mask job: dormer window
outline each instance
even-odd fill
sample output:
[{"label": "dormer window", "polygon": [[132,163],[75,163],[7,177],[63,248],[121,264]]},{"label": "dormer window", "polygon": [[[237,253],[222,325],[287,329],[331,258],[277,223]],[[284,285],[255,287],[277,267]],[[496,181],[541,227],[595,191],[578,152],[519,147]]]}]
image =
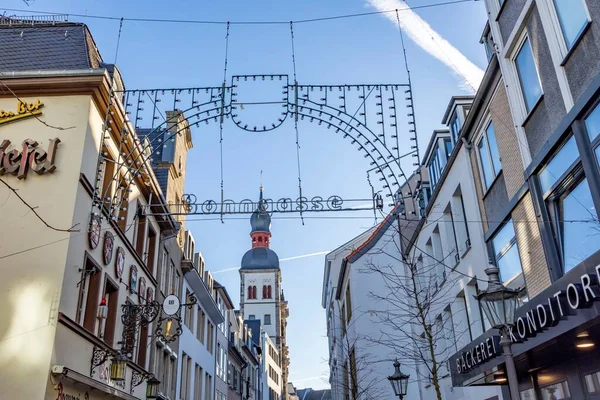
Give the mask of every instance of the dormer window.
[{"label": "dormer window", "polygon": [[452,151],[453,146],[450,138],[446,137],[438,137],[435,142],[435,146],[430,160],[428,164],[427,163],[431,187],[434,188],[441,176],[443,170]]}]

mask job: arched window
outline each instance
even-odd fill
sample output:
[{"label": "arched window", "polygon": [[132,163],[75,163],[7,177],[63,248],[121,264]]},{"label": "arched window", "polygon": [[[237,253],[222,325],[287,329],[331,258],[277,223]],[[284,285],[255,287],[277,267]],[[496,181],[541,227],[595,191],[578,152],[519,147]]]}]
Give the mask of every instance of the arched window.
[{"label": "arched window", "polygon": [[251,298],[256,299],[257,297],[257,290],[256,286],[251,287],[254,289],[252,289],[253,291],[252,295],[253,297]]},{"label": "arched window", "polygon": [[256,237],[253,237],[252,240],[253,243],[257,241]]},{"label": "arched window", "polygon": [[270,284],[267,288],[267,298],[271,299],[272,297],[272,292],[271,290],[272,288]]},{"label": "arched window", "polygon": [[263,286],[262,290],[263,294],[262,292],[262,296],[263,300],[265,298],[267,298],[267,286]]},{"label": "arched window", "polygon": [[263,240],[262,236],[259,236],[258,238],[258,242],[262,242]]},{"label": "arched window", "polygon": [[247,297],[248,299],[252,299],[252,286],[248,286],[248,293]]}]

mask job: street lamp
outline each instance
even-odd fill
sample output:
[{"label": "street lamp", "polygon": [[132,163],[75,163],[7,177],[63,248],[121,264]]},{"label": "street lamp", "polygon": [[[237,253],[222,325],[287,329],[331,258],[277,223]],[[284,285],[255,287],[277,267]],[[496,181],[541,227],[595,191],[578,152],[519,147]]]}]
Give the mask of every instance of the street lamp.
[{"label": "street lamp", "polygon": [[125,374],[127,362],[127,358],[120,352],[112,359],[112,362],[110,368],[110,379],[113,381],[121,381],[125,380]]},{"label": "street lamp", "polygon": [[146,389],[146,398],[149,399],[156,399],[158,395],[158,389],[161,382],[153,375],[148,379]]},{"label": "street lamp", "polygon": [[403,374],[400,370],[400,364],[397,359],[393,364],[395,369],[395,373],[387,378],[392,386],[395,395],[401,399],[407,394],[407,387],[408,383],[409,375]]},{"label": "street lamp", "polygon": [[491,266],[484,271],[488,276],[488,286],[486,290],[480,292],[476,297],[481,303],[485,314],[492,327],[500,330],[501,335],[501,339],[500,343],[502,347],[504,356],[509,387],[512,399],[519,399],[518,380],[511,347],[512,342],[508,334],[509,327],[513,325],[519,290],[506,288],[500,281],[499,276],[499,268],[496,266]]}]

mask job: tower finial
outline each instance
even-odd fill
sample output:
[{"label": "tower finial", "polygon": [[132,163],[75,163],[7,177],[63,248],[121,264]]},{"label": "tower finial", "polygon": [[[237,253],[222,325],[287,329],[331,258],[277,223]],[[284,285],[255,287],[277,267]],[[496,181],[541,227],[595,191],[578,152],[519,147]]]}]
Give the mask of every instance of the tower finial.
[{"label": "tower finial", "polygon": [[263,188],[263,172],[261,169],[260,174],[260,191],[262,194]]}]

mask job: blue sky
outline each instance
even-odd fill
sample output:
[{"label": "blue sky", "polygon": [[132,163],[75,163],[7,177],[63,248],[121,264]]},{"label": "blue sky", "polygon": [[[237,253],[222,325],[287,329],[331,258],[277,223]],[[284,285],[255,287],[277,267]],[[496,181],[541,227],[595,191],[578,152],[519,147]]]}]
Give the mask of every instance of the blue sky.
[{"label": "blue sky", "polygon": [[[381,83],[403,83],[406,79],[397,28],[385,16],[373,16],[304,24],[295,26],[297,74],[299,83],[334,84]],[[117,62],[128,89],[213,86],[222,83],[223,75],[225,26],[219,25],[166,24],[124,21]],[[34,0],[29,10],[142,18],[224,20],[291,20],[374,11],[365,0],[244,1],[152,0]],[[247,133],[229,123],[224,126],[225,196],[237,200],[257,197],[261,170],[266,195],[273,198],[297,196],[295,133],[289,119],[280,129],[265,133]],[[320,306],[324,255],[282,261],[283,285],[290,310],[288,332],[291,360],[290,377],[295,386],[319,388],[329,386],[321,376],[327,373],[327,348],[325,314]],[[371,192],[365,178],[368,164],[350,145],[317,125],[304,122],[299,124],[303,189],[307,197],[338,195],[348,198],[369,198]],[[328,214],[326,218],[306,218],[304,227],[298,218],[273,218],[271,248],[284,258],[332,250],[373,225],[373,213],[358,212],[350,214]],[[420,146],[424,149],[433,129],[438,128],[450,96],[467,93],[463,79],[452,72],[448,65],[433,57],[411,40],[407,40],[407,52],[412,72],[414,97]],[[292,73],[289,25],[233,25],[230,32],[228,81],[232,74]],[[217,272],[237,267],[244,252],[250,248],[249,221],[246,217],[220,222],[191,217],[188,226],[216,279],[225,285],[234,301],[239,302],[239,276],[237,271]],[[415,10],[432,28],[482,70],[487,63],[483,46],[478,43],[486,18],[483,2],[472,2]],[[218,199],[220,189],[218,127],[208,126],[193,129],[194,147],[189,154],[186,190],[201,199]],[[105,62],[114,62],[119,21],[72,17],[70,21],[81,21],[88,24]],[[22,0],[3,0],[2,8],[28,9]],[[413,0],[408,4],[415,6],[440,2],[433,0]],[[6,12],[23,16],[27,12]]]}]

